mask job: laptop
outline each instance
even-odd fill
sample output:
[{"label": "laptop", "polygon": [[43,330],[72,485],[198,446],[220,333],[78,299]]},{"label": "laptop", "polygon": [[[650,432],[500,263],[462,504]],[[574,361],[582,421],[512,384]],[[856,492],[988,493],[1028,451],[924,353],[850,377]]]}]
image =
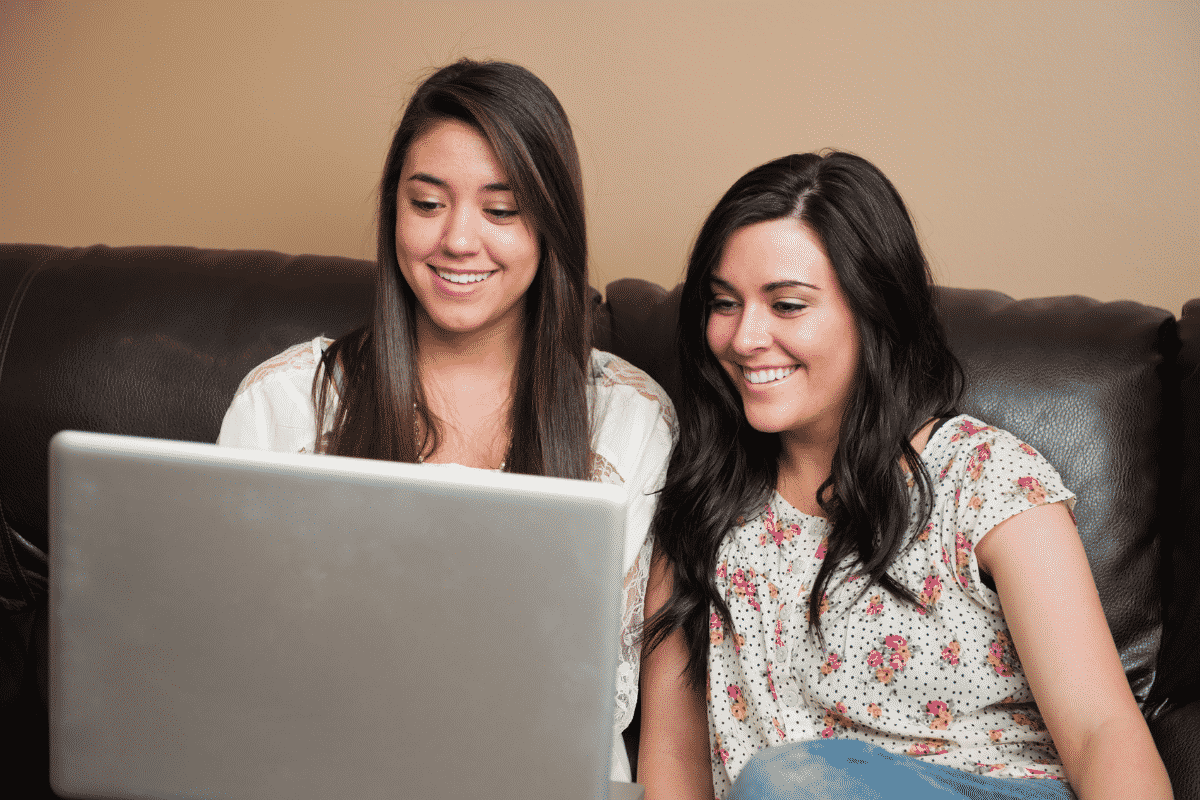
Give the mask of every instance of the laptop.
[{"label": "laptop", "polygon": [[569,798],[638,797],[640,787],[609,782],[624,516],[624,490],[599,483],[347,458],[238,450],[214,445],[62,431],[50,443],[50,688],[51,782],[57,793],[71,798]]}]

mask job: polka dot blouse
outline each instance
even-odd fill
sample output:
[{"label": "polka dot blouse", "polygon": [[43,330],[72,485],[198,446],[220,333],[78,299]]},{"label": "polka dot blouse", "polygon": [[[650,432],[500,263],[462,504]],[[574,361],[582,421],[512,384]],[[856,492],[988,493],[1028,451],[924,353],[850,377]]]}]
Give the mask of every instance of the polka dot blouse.
[{"label": "polka dot blouse", "polygon": [[[877,585],[863,592],[864,581],[845,563],[834,572],[820,607],[825,650],[807,626],[808,594],[825,553],[826,520],[799,512],[776,493],[759,515],[730,533],[720,547],[716,580],[734,617],[735,631],[727,630],[716,613],[710,614],[709,719],[714,786],[722,798],[746,762],[759,748],[822,737],[853,738],[964,770],[1000,776],[1062,778],[1060,761],[1035,705],[1004,620],[997,594],[983,582],[974,552],[975,544],[998,523],[1033,506],[1063,501],[1072,508],[1075,500],[1051,465],[1031,447],[1005,432],[962,414],[936,429],[921,455],[934,484],[933,516],[923,530],[914,530],[890,571],[919,598],[919,607],[901,602]],[[916,516],[917,494],[913,488],[911,509]]]}]

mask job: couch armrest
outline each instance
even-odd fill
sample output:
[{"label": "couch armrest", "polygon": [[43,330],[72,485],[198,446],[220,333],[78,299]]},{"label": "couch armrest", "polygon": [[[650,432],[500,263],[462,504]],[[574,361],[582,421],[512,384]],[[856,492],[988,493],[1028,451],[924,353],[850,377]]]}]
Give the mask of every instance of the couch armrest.
[{"label": "couch armrest", "polygon": [[1150,722],[1149,726],[1172,782],[1175,800],[1200,800],[1200,698],[1189,703],[1172,709]]}]

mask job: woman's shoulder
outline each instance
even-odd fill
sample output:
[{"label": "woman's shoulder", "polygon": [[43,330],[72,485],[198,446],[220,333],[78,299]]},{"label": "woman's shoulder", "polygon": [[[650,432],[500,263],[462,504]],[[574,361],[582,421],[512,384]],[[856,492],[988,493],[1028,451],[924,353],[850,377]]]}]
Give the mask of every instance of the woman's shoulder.
[{"label": "woman's shoulder", "polygon": [[999,447],[1004,449],[1020,451],[1026,455],[1041,458],[1040,454],[1032,447],[1007,430],[995,426],[967,414],[960,414],[948,419],[935,430],[926,446],[926,451],[940,452],[952,456],[967,451],[981,452]]},{"label": "woman's shoulder", "polygon": [[292,382],[299,378],[306,378],[310,382],[318,367],[322,352],[333,341],[326,336],[318,336],[311,340],[298,343],[260,363],[245,376],[238,387],[236,394],[240,394],[255,387],[262,388],[282,378]]},{"label": "woman's shoulder", "polygon": [[600,395],[624,396],[634,402],[647,405],[666,419],[672,431],[677,429],[674,405],[666,392],[649,374],[622,358],[606,351],[593,349],[591,353],[591,373],[589,382]]}]

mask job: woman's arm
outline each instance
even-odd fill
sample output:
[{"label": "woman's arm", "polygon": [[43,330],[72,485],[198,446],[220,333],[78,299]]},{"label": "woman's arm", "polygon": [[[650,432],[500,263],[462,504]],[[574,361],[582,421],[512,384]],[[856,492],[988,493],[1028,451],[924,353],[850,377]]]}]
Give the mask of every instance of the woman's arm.
[{"label": "woman's arm", "polygon": [[1060,503],[1030,508],[1000,523],[981,539],[975,550],[980,567],[993,576],[1009,629],[1038,707],[1057,748],[1072,787],[1081,800],[1147,800],[1173,797],[1169,779],[1145,722],[1134,699],[1107,624],[1082,543],[1067,509]]},{"label": "woman's arm", "polygon": [[[646,787],[645,800],[711,800],[714,796],[711,771],[706,701],[703,694],[688,685],[685,672],[688,654],[682,630],[675,630],[651,652],[643,653],[640,690],[642,703],[640,741],[638,755],[638,782]],[[646,619],[650,618],[670,598],[672,585],[671,571],[668,562],[656,552],[652,562],[646,597]]]}]

